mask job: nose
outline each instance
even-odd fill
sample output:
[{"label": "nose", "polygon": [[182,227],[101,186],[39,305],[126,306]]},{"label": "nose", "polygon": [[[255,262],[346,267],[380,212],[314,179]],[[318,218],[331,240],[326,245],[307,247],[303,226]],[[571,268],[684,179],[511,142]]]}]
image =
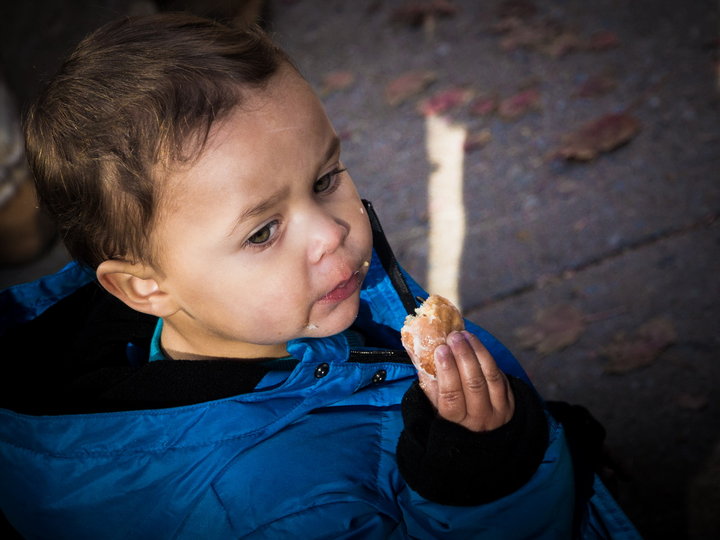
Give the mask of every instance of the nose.
[{"label": "nose", "polygon": [[349,233],[349,225],[345,222],[334,216],[324,211],[318,211],[310,218],[309,227],[309,261],[314,264],[319,262],[326,256],[335,252],[345,241]]}]

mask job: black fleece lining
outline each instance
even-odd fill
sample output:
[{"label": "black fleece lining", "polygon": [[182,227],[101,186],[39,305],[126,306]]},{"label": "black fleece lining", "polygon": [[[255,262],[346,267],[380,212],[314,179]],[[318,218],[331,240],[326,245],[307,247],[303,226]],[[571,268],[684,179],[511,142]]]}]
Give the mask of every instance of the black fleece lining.
[{"label": "black fleece lining", "polygon": [[1,337],[0,348],[12,353],[12,361],[5,361],[0,389],[0,404],[4,407],[27,414],[56,414],[65,407],[64,401],[68,399],[67,392],[73,381],[91,371],[111,367],[127,367],[128,363],[126,352],[128,343],[134,343],[144,347],[148,345],[157,318],[134,312],[95,283],[91,282],[57,303],[33,320],[10,330]]},{"label": "black fleece lining", "polygon": [[[228,360],[147,362],[150,341],[158,318],[136,313],[92,281],[55,305],[31,322],[13,329],[1,338],[3,350],[12,351],[16,359],[5,363],[0,385],[0,405],[20,413],[50,415],[120,411],[171,407],[218,399],[252,391],[269,369],[260,364]],[[133,344],[138,360],[128,359],[128,343]]]},{"label": "black fleece lining", "polygon": [[458,506],[470,506],[486,503],[508,495],[527,483],[541,462],[548,444],[548,424],[540,401],[535,392],[520,379],[508,377],[515,397],[515,413],[508,423],[493,431],[476,433],[439,417],[434,408],[416,382],[403,397],[402,408],[405,428],[400,437],[397,447],[397,458],[399,470],[410,487],[428,500],[442,504]]},{"label": "black fleece lining", "polygon": [[136,369],[111,367],[94,371],[74,381],[69,391],[69,396],[83,396],[79,400],[68,399],[67,403],[76,402],[83,412],[90,412],[168,408],[215,400],[251,392],[270,369],[260,363],[231,360],[170,360],[148,363]]}]

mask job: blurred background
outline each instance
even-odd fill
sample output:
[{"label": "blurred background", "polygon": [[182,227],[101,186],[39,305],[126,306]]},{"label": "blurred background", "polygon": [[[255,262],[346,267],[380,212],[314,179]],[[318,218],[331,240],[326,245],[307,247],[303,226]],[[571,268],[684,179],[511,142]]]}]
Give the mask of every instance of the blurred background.
[{"label": "blurred background", "polygon": [[323,100],[343,143],[343,158],[363,197],[373,202],[400,263],[430,291],[443,294],[459,303],[468,317],[496,335],[516,354],[545,398],[585,405],[606,427],[609,459],[608,484],[645,538],[720,538],[720,346],[720,58],[720,6],[716,0],[486,0],[334,0],[212,1],[29,0],[3,3],[0,19],[1,68],[3,79],[0,148],[5,191],[0,188],[0,288],[58,270],[69,259],[48,225],[35,214],[12,124],[79,38],[100,24],[117,16],[184,8],[239,24],[258,19],[287,50]]}]

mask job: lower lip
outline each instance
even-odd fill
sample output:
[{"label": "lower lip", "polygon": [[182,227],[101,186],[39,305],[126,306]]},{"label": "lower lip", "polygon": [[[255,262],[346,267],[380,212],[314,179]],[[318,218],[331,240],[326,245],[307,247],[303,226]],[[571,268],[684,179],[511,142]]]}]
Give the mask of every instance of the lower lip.
[{"label": "lower lip", "polygon": [[317,302],[321,304],[327,304],[340,302],[352,296],[359,287],[360,281],[359,273],[355,272],[347,281],[324,296]]}]

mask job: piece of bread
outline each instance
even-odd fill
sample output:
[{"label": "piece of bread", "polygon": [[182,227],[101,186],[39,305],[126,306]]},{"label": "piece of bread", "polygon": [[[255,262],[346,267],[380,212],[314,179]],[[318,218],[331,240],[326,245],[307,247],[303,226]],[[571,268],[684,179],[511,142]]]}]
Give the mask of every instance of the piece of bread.
[{"label": "piece of bread", "polygon": [[465,328],[462,316],[457,308],[447,299],[438,295],[431,295],[422,305],[415,310],[415,315],[408,315],[401,330],[401,340],[416,368],[435,380],[436,374],[434,355],[435,349],[446,341],[448,334],[453,331],[461,331]]}]

